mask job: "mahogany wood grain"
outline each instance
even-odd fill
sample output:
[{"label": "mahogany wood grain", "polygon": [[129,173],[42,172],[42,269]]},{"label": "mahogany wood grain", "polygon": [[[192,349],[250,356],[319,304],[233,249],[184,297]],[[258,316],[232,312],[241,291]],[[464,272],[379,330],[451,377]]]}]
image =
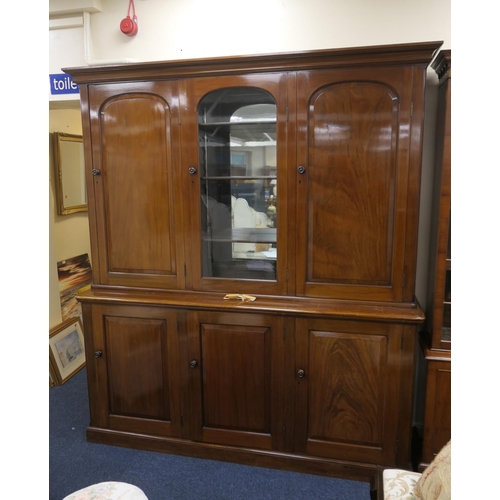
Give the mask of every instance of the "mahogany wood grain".
[{"label": "mahogany wood grain", "polygon": [[100,274],[98,283],[124,286],[152,286],[172,289],[184,287],[183,243],[182,234],[182,212],[175,208],[179,198],[179,183],[180,173],[176,167],[179,161],[179,147],[177,89],[174,83],[133,85],[113,85],[94,87],[90,90],[92,138],[94,151],[92,168],[100,172],[89,187],[96,197],[97,213],[97,229],[98,253],[100,264]]},{"label": "mahogany wood grain", "polygon": [[[394,463],[396,450],[397,409],[399,405],[399,361],[401,346],[401,327],[377,323],[361,324],[330,320],[298,319],[296,334],[296,450],[303,453],[349,460],[366,460],[372,464]],[[298,372],[301,368],[306,374],[300,379]]]},{"label": "mahogany wood grain", "polygon": [[297,176],[297,294],[321,297],[375,300],[401,300],[403,282],[408,189],[419,189],[408,184],[410,138],[408,132],[411,128],[410,113],[414,81],[412,68],[388,68],[298,72],[298,120],[297,161],[307,169],[305,174]]},{"label": "mahogany wood grain", "polygon": [[167,374],[163,370],[163,358],[166,354],[166,346],[164,340],[166,336],[166,326],[165,321],[153,319],[125,318],[118,316],[105,316],[104,325],[110,399],[109,409],[111,414],[156,418],[162,420],[170,420],[169,396],[165,397],[164,389],[169,387]]},{"label": "mahogany wood grain", "polygon": [[395,466],[407,470],[412,470],[413,466],[412,461],[412,441],[407,437],[412,435],[413,425],[413,405],[415,394],[415,371],[418,343],[417,337],[419,325],[404,324],[403,327],[403,336],[401,340],[401,354],[399,362],[400,367],[399,378],[399,416],[397,426],[397,444]]},{"label": "mahogany wood grain", "polygon": [[261,295],[255,295],[255,302],[243,302],[239,300],[224,300],[225,293],[217,293],[182,291],[161,291],[125,290],[93,287],[95,289],[86,291],[78,296],[78,300],[84,303],[151,305],[200,310],[206,310],[234,312],[261,313],[294,316],[317,316],[358,320],[372,320],[399,323],[422,324],[426,318],[419,303],[392,303],[369,301],[332,300],[328,299],[301,297],[289,297]]},{"label": "mahogany wood grain", "polygon": [[441,449],[451,438],[451,358],[438,360],[432,359],[427,361],[428,366],[427,371],[427,389],[425,401],[424,431],[421,462],[418,469],[422,471],[429,465]]},{"label": "mahogany wood grain", "polygon": [[191,369],[193,403],[192,408],[193,438],[201,441],[268,449],[281,448],[281,441],[283,385],[283,329],[281,319],[276,317],[244,314],[223,314],[192,312],[188,314],[189,359],[197,363]]},{"label": "mahogany wood grain", "polygon": [[83,143],[85,167],[85,176],[87,200],[90,239],[92,276],[92,283],[100,283],[101,269],[99,255],[99,248],[97,234],[97,220],[98,216],[97,203],[93,187],[94,177],[92,172],[93,160],[93,154],[92,141],[88,139],[91,137],[92,133],[90,115],[90,110],[89,87],[85,86],[80,89],[80,102],[82,114],[82,131],[84,139]]},{"label": "mahogany wood grain", "polygon": [[[297,77],[296,73],[289,73],[287,82],[288,102],[287,138],[289,146],[287,150],[287,168],[286,177],[280,177],[280,183],[286,185],[286,192],[283,194],[286,196],[286,229],[289,236],[286,249],[287,253],[287,295],[294,296],[297,294],[296,285],[296,269],[297,245],[303,245],[305,241],[298,241],[294,236],[297,231],[297,220],[295,214],[295,208],[297,204],[296,176],[296,169],[300,166],[297,157],[297,146],[296,148],[297,134]],[[282,218],[278,223],[283,225]],[[284,195],[280,194],[280,199]]]},{"label": "mahogany wood grain", "polygon": [[[395,173],[395,152],[396,128],[398,124],[398,104],[396,94],[386,86],[370,82],[330,84],[320,89],[309,101],[308,210],[308,282],[315,281],[358,283],[370,283],[389,286],[392,260],[391,246],[393,225]],[[334,229],[336,237],[332,242],[329,236]]]},{"label": "mahogany wood grain", "polygon": [[164,435],[178,435],[180,424],[179,412],[180,400],[178,364],[177,352],[178,348],[175,312],[167,309],[122,306],[94,306],[92,319],[93,339],[93,347],[98,356],[91,354],[89,368],[97,374],[95,382],[99,395],[99,417],[100,425],[118,430]]},{"label": "mahogany wood grain", "polygon": [[97,361],[94,354],[98,351],[94,346],[93,315],[93,310],[95,307],[88,303],[81,303],[84,328],[84,342],[86,361],[86,368],[89,404],[90,419],[89,426],[96,426],[106,425],[106,415],[101,412],[100,396],[96,369]]}]

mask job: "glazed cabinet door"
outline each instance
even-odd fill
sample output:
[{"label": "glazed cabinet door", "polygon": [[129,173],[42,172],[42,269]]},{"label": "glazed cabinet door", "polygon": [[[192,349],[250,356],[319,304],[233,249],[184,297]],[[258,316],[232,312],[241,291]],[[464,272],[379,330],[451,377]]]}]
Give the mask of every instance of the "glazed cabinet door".
[{"label": "glazed cabinet door", "polygon": [[271,450],[282,449],[283,396],[283,320],[279,317],[253,314],[204,312],[188,312],[189,373],[191,392],[191,436],[193,440],[208,443]]},{"label": "glazed cabinet door", "polygon": [[415,76],[413,67],[303,71],[297,73],[297,161],[294,184],[298,197],[295,211],[297,256],[296,281],[297,295],[332,298],[400,301],[413,300],[413,296],[403,299],[405,286],[412,296],[410,284],[414,272],[415,242],[412,235],[416,232],[420,159],[418,148],[421,133],[422,73]]},{"label": "glazed cabinet door", "polygon": [[295,390],[295,421],[296,451],[312,455],[377,464],[394,464],[396,457],[396,443],[398,422],[401,344],[401,334],[398,327],[380,323],[361,323],[349,321],[297,318],[296,343]]},{"label": "glazed cabinet door", "polygon": [[191,240],[188,246],[188,279],[195,290],[253,293],[282,294],[286,292],[287,233],[285,224],[288,200],[286,194],[287,128],[287,81],[284,73],[191,79],[180,83],[186,98],[182,113],[183,171],[185,190],[190,196],[185,207],[186,219],[189,219]]},{"label": "glazed cabinet door", "polygon": [[175,311],[154,307],[103,305],[92,305],[92,330],[86,332],[86,339],[90,334],[91,351],[88,362],[90,400],[92,425],[102,428],[161,436],[178,436],[180,432],[180,393],[177,324]]},{"label": "glazed cabinet door", "polygon": [[89,86],[90,127],[92,150],[92,162],[87,171],[87,182],[93,203],[89,203],[89,215],[93,249],[94,282],[99,285],[124,286],[170,289],[184,289],[183,225],[182,212],[178,207],[180,201],[179,168],[179,108],[176,82],[141,82]]}]

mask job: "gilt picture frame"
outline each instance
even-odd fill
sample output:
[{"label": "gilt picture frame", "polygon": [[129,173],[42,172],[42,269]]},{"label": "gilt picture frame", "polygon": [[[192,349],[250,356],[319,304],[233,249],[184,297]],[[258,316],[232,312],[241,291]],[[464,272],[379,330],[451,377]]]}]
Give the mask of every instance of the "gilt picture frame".
[{"label": "gilt picture frame", "polygon": [[85,355],[83,331],[82,323],[80,318],[70,318],[53,328],[49,330],[49,368],[55,383],[58,385],[62,385],[76,373],[84,367],[86,362]]}]

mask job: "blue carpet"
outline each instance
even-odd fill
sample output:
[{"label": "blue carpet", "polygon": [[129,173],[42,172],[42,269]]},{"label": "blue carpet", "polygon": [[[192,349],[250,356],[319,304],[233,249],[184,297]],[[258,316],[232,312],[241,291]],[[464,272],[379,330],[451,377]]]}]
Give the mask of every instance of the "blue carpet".
[{"label": "blue carpet", "polygon": [[84,368],[63,385],[51,388],[49,392],[50,424],[49,464],[50,468],[49,479],[50,500],[62,500],[66,495],[91,484],[110,480],[131,483],[142,489],[149,500],[299,500],[368,500],[370,496],[369,484],[365,483],[306,474],[302,474],[250,466],[143,451],[91,443],[86,442],[85,432],[89,422],[86,373]]}]

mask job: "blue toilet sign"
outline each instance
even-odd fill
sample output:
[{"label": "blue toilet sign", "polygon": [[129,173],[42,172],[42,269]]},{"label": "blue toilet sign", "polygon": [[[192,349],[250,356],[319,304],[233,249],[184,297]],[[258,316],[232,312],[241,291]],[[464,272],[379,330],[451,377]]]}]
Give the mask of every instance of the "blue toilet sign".
[{"label": "blue toilet sign", "polygon": [[77,84],[73,82],[72,77],[67,74],[64,73],[60,74],[49,74],[51,94],[53,95],[68,94],[75,94],[79,93],[79,89]]}]

